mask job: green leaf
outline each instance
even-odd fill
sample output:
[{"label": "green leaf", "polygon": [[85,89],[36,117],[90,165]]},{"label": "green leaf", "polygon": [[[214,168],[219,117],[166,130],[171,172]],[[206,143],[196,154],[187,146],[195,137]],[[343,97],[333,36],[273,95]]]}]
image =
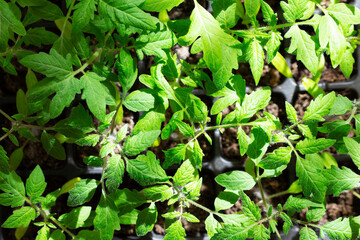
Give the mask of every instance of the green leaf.
[{"label": "green leaf", "polygon": [[142,190],[140,193],[148,199],[152,200],[153,202],[160,201],[164,201],[172,197],[173,195],[173,189],[170,187],[166,185],[155,185],[157,186],[150,187]]},{"label": "green leaf", "polygon": [[170,240],[174,239],[179,240],[185,240],[184,236],[185,237],[186,236],[185,229],[184,229],[180,220],[177,220],[169,226],[166,230],[167,233],[166,234],[164,238],[164,240]]},{"label": "green leaf", "polygon": [[353,51],[348,48],[347,48],[340,63],[340,66],[341,70],[345,76],[346,78],[350,78],[351,75],[353,71],[355,60],[353,56]]},{"label": "green leaf", "polygon": [[339,27],[332,17],[329,15],[324,15],[326,16],[322,16],[320,21],[319,28],[319,36],[320,44],[322,48],[326,48],[329,42],[329,44],[330,56],[332,64],[332,65],[335,69],[341,62],[344,54],[347,48],[347,42],[344,35]]},{"label": "green leaf", "polygon": [[220,229],[221,228],[221,224],[215,219],[213,214],[212,213],[206,218],[205,222],[205,226],[207,233],[210,238],[212,238],[217,231],[216,229]]},{"label": "green leaf", "polygon": [[104,196],[103,194],[96,209],[96,215],[94,219],[94,227],[95,229],[100,231],[100,238],[103,240],[113,240],[114,230],[120,230],[120,221],[118,215],[118,210],[114,203],[114,200],[108,195]]},{"label": "green leaf", "polygon": [[[250,65],[251,69],[255,82],[256,86],[259,83],[263,70],[265,55],[262,47],[257,39],[253,39],[250,43],[246,53],[249,60]],[[253,0],[250,1],[253,2]]]},{"label": "green leaf", "polygon": [[328,181],[324,176],[321,171],[322,167],[322,163],[320,163],[317,159],[310,157],[312,155],[308,155],[305,159],[298,157],[296,163],[296,174],[299,178],[299,182],[301,185],[305,196],[309,197],[311,196],[315,201],[322,202],[324,199],[328,182]]},{"label": "green leaf", "polygon": [[165,153],[165,160],[163,164],[163,167],[166,169],[170,166],[174,164],[180,164],[183,159],[184,161],[186,153],[187,145],[183,144],[178,144],[176,147],[169,149],[163,153]]},{"label": "green leaf", "polygon": [[80,182],[76,183],[74,188],[72,188],[69,192],[69,197],[67,202],[68,206],[74,207],[75,206],[81,205],[91,200],[94,194],[97,187],[100,183],[100,182],[94,179],[82,179]]},{"label": "green leaf", "polygon": [[66,240],[66,236],[65,235],[62,231],[63,230],[58,229],[54,231],[53,231],[50,236],[49,240]]},{"label": "green leaf", "polygon": [[270,24],[271,26],[276,25],[277,21],[277,14],[275,14],[273,10],[269,4],[264,1],[261,1],[261,7],[263,14],[264,17],[264,21]]},{"label": "green leaf", "polygon": [[19,21],[11,10],[8,3],[4,1],[0,1],[0,50],[1,52],[5,51],[8,45],[9,35],[9,29],[22,36],[26,35],[26,31],[22,23]]},{"label": "green leaf", "polygon": [[185,0],[145,0],[140,6],[143,10],[148,11],[157,12],[161,12],[165,10],[170,11],[172,8],[177,6]]},{"label": "green leaf", "polygon": [[176,186],[183,186],[188,183],[199,179],[199,173],[191,162],[190,160],[185,160],[177,170],[173,178],[173,180]]},{"label": "green leaf", "polygon": [[261,216],[261,211],[257,205],[242,191],[240,191],[241,200],[242,204],[242,208],[244,212],[245,216],[255,221],[256,221],[260,220]]},{"label": "green leaf", "polygon": [[140,132],[135,135],[132,136],[127,138],[124,144],[124,152],[125,154],[130,156],[134,156],[144,151],[154,143],[159,136],[161,132],[160,130],[155,130],[151,131],[145,132]]},{"label": "green leaf", "polygon": [[6,195],[1,195],[7,198],[6,203],[7,201],[6,206],[17,207],[23,205],[25,201],[25,188],[23,183],[20,177],[14,171],[9,174],[5,174],[1,172],[0,173],[0,189],[6,193]]},{"label": "green leaf", "polygon": [[[273,62],[273,61],[278,54],[278,50],[279,50],[281,44],[281,40],[283,40],[283,37],[282,37],[280,32],[276,31],[272,31],[271,33],[271,37],[270,38],[266,44],[267,56],[267,62]],[[288,77],[292,77],[292,75],[290,75],[291,72],[284,76]],[[284,74],[285,71],[279,71]],[[274,64],[275,66],[277,65],[275,64]]]},{"label": "green leaf", "polygon": [[190,213],[186,212],[184,213],[183,213],[182,217],[189,222],[196,223],[200,222],[200,220],[196,217]]},{"label": "green leaf", "polygon": [[46,184],[44,175],[39,165],[37,165],[28,178],[26,182],[26,191],[31,200],[33,200],[41,196],[45,190],[47,184]]},{"label": "green leaf", "polygon": [[320,121],[324,121],[323,116],[327,115],[330,111],[334,103],[335,99],[335,94],[336,93],[332,92],[328,94],[324,96],[325,95],[320,95],[314,100],[312,100],[309,106],[306,111],[302,120],[304,121],[313,120]]},{"label": "green leaf", "polygon": [[64,160],[66,159],[66,155],[64,147],[60,144],[60,143],[53,135],[49,134],[45,131],[44,130],[41,136],[41,142],[46,152],[53,157],[60,160]]},{"label": "green leaf", "polygon": [[260,8],[260,5],[262,1],[260,0],[245,0],[244,3],[245,9],[248,16],[251,17],[256,16]]},{"label": "green leaf", "polygon": [[225,210],[231,208],[239,199],[239,194],[233,191],[229,191],[225,190],[226,191],[222,191],[215,200],[214,205],[215,207],[215,211]]},{"label": "green leaf", "polygon": [[360,144],[352,138],[344,137],[343,140],[347,149],[348,149],[350,155],[353,161],[360,170]]},{"label": "green leaf", "polygon": [[281,6],[284,11],[284,15],[285,19],[289,22],[294,22],[298,19],[302,19],[303,16],[306,11],[307,11],[308,7],[307,2],[308,4],[308,0],[289,0],[287,4],[283,1],[280,2]]},{"label": "green leaf", "polygon": [[23,40],[26,45],[33,45],[39,47],[42,45],[49,45],[54,43],[58,38],[58,37],[55,33],[48,31],[43,27],[38,27],[40,28],[31,28],[27,31],[26,36],[24,36]]},{"label": "green leaf", "polygon": [[214,12],[214,15],[216,19],[220,24],[222,28],[226,29],[230,29],[235,26],[238,20],[238,16],[236,14],[236,4],[237,6],[236,0],[217,0],[212,3],[212,8]]},{"label": "green leaf", "polygon": [[270,233],[269,229],[267,229],[263,224],[259,224],[255,226],[254,231],[254,240],[261,240],[270,239]]},{"label": "green leaf", "polygon": [[0,144],[0,172],[5,173],[5,174],[9,173],[9,159],[6,154],[7,154],[3,147]]},{"label": "green leaf", "polygon": [[297,60],[298,60],[302,61],[306,68],[310,70],[311,73],[315,75],[317,71],[318,67],[318,58],[315,51],[315,43],[311,38],[309,34],[299,28],[298,25],[293,25],[285,35],[285,38],[292,38],[290,47],[289,48],[289,53],[295,53],[296,51]]},{"label": "green leaf", "polygon": [[335,220],[327,223],[320,227],[320,229],[324,231],[328,236],[331,240],[342,239],[351,239],[352,235],[352,231],[349,218],[344,218],[343,220],[340,218],[339,218]]},{"label": "green leaf", "polygon": [[124,96],[128,92],[133,85],[137,77],[138,72],[135,58],[132,58],[131,54],[124,48],[122,48],[120,52],[120,55],[115,64],[116,67],[118,71],[119,76],[119,80],[122,86]]},{"label": "green leaf", "polygon": [[90,19],[94,19],[94,13],[96,10],[95,1],[93,0],[83,0],[73,7],[77,10],[75,10],[72,17],[72,26],[71,30],[73,34],[78,33],[82,29],[89,23]]},{"label": "green leaf", "polygon": [[215,240],[222,240],[226,239],[231,240],[243,240],[247,239],[249,233],[249,229],[248,228],[244,226],[234,225],[229,225],[227,224],[223,227],[225,228],[221,228],[217,229],[218,232],[210,239]]},{"label": "green leaf", "polygon": [[174,33],[167,28],[166,26],[162,25],[160,26],[161,30],[159,30],[155,32],[151,32],[147,35],[143,34],[138,38],[136,40],[134,44],[135,48],[136,49],[140,59],[142,58],[142,52],[140,55],[139,51],[143,51],[146,55],[154,55],[158,57],[163,59],[167,59],[167,55],[164,49],[168,49],[175,45],[177,43],[177,39]]},{"label": "green leaf", "polygon": [[304,198],[290,196],[284,206],[284,210],[290,211],[294,210],[298,212],[301,212],[302,209],[305,209],[309,207],[316,207],[320,208],[323,207],[323,204],[314,202],[308,199],[304,199]]},{"label": "green leaf", "polygon": [[96,240],[100,239],[100,232],[88,230],[81,230],[77,235],[78,240]]},{"label": "green leaf", "polygon": [[325,207],[319,208],[311,208],[313,207],[309,208],[306,214],[306,217],[307,221],[312,222],[320,221],[325,214],[326,213],[326,209]]},{"label": "green leaf", "polygon": [[290,103],[286,102],[285,101],[286,106],[286,110],[287,116],[290,122],[294,123],[295,125],[298,122],[297,117],[297,113],[295,109]]},{"label": "green leaf", "polygon": [[139,213],[138,218],[136,222],[136,232],[137,236],[143,236],[145,235],[152,230],[156,222],[158,213],[156,208],[155,203],[151,203],[149,207],[144,209]]},{"label": "green leaf", "polygon": [[119,215],[120,223],[120,224],[129,225],[136,225],[136,222],[140,211],[136,209],[133,209],[131,212],[123,214],[120,217]]},{"label": "green leaf", "polygon": [[266,88],[256,91],[252,92],[250,95],[246,95],[245,99],[242,104],[239,112],[239,116],[237,118],[238,121],[245,119],[250,118],[256,113],[267,106],[271,98],[271,92],[270,88],[264,87]]},{"label": "green leaf", "polygon": [[143,204],[147,202],[146,201],[136,190],[129,191],[131,190],[124,188],[126,189],[117,189],[113,194],[112,192],[111,196],[115,202],[116,207],[117,205],[119,216],[123,215],[123,214],[131,212],[134,208]]},{"label": "green leaf", "polygon": [[211,115],[214,115],[219,113],[225,109],[227,107],[233,104],[234,102],[239,100],[239,98],[236,94],[235,91],[233,94],[229,94],[224,97],[218,99],[213,105],[211,109]]},{"label": "green leaf", "polygon": [[197,139],[190,143],[189,144],[187,150],[186,155],[190,160],[192,164],[193,165],[198,167],[201,172],[202,164],[202,160],[204,156],[204,154],[202,148],[201,148],[198,140]]},{"label": "green leaf", "polygon": [[241,127],[239,127],[237,133],[237,137],[239,145],[240,153],[242,157],[247,151],[249,146],[250,139],[245,132]]},{"label": "green leaf", "polygon": [[243,171],[232,171],[230,172],[225,173],[218,175],[215,179],[215,181],[220,185],[230,190],[249,190],[253,188],[256,183],[253,177],[247,173]]},{"label": "green leaf", "polygon": [[49,55],[43,52],[27,56],[20,60],[20,63],[27,67],[28,67],[35,71],[43,74],[49,77],[56,77],[60,79],[73,72],[71,60],[70,55],[65,59],[58,53],[54,50],[51,50]]},{"label": "green leaf", "polygon": [[318,240],[318,238],[314,230],[311,229],[307,227],[303,227],[300,231],[300,238],[298,239],[303,240]]},{"label": "green leaf", "polygon": [[307,138],[301,141],[296,144],[296,149],[302,153],[303,154],[310,154],[317,153],[330,147],[336,142],[336,140],[330,139],[321,138],[315,139],[309,139]]},{"label": "green leaf", "polygon": [[165,182],[170,179],[166,174],[164,170],[161,168],[159,160],[157,160],[155,155],[152,151],[148,151],[146,156],[142,154],[135,159],[127,160],[127,164],[126,169],[129,174],[131,178],[138,182],[140,185],[145,186],[152,185],[158,183]]},{"label": "green leaf", "polygon": [[104,122],[106,114],[106,105],[116,105],[114,98],[110,93],[106,87],[101,82],[105,80],[105,78],[100,76],[93,72],[88,71],[82,76],[80,80],[83,81],[84,90],[82,96],[83,100],[84,98],[90,110],[100,121]]},{"label": "green leaf", "polygon": [[348,4],[340,3],[339,4],[335,4],[331,5],[326,9],[329,14],[337,20],[346,30],[346,26],[350,24],[359,24],[360,22],[360,10],[356,7]]},{"label": "green leaf", "polygon": [[341,169],[333,165],[332,164],[331,169],[326,169],[323,173],[323,174],[328,180],[328,185],[327,194],[332,194],[335,196],[339,195],[341,192],[345,190],[349,190],[355,187],[360,180],[360,176],[352,171],[351,169],[344,167]]},{"label": "green leaf", "polygon": [[43,4],[29,7],[29,10],[31,14],[35,16],[44,20],[53,21],[63,18],[64,16],[59,6],[49,1],[44,1],[44,3]]},{"label": "green leaf", "polygon": [[265,153],[269,145],[269,135],[265,132],[263,128],[259,127],[256,127],[252,128],[251,133],[253,141],[250,143],[247,151],[247,155],[251,158],[257,163],[258,163]]},{"label": "green leaf", "polygon": [[125,107],[135,112],[138,111],[147,111],[155,107],[155,98],[151,92],[152,91],[142,90],[138,90],[134,91],[126,97],[125,101],[124,102]]},{"label": "green leaf", "polygon": [[238,65],[237,56],[241,53],[240,49],[237,49],[238,41],[221,29],[219,22],[214,19],[212,15],[208,12],[195,0],[195,7],[190,17],[192,22],[189,30],[187,34],[179,39],[180,43],[183,45],[188,45],[195,41],[199,36],[201,37],[202,49],[204,53],[204,59],[206,64],[213,73],[214,81],[216,88],[221,89],[224,87],[226,82],[228,81],[232,74],[232,69],[237,69]]},{"label": "green leaf", "polygon": [[85,222],[89,217],[91,213],[91,207],[89,206],[83,206],[78,208],[72,209],[70,213],[64,214],[59,217],[59,221],[70,229],[76,229],[82,227],[84,227]]},{"label": "green leaf", "polygon": [[352,110],[353,106],[353,104],[348,98],[343,96],[339,94],[336,98],[330,112],[329,111],[329,115],[342,115],[346,113],[348,111]]},{"label": "green leaf", "polygon": [[123,160],[122,160],[120,155],[116,154],[109,158],[107,162],[107,166],[105,168],[105,172],[103,176],[104,179],[108,179],[106,181],[106,185],[109,191],[110,192],[114,192],[119,186],[122,182],[123,177],[125,168]]},{"label": "green leaf", "polygon": [[277,149],[272,153],[268,153],[266,158],[262,159],[259,163],[258,166],[262,167],[264,169],[275,169],[283,165],[287,165],[290,162],[292,151],[290,147],[281,147]]},{"label": "green leaf", "polygon": [[6,228],[16,228],[21,226],[22,225],[27,226],[29,225],[31,221],[35,219],[36,213],[34,209],[30,207],[26,206],[19,209],[15,210],[14,210],[13,214],[1,225],[1,227]]},{"label": "green leaf", "polygon": [[131,26],[142,29],[147,30],[155,30],[156,28],[150,15],[150,14],[144,12],[139,8],[139,4],[143,1],[132,1],[128,0],[124,1],[108,0],[100,1],[98,8],[100,15],[104,16],[112,21],[115,26],[120,23],[127,26]]},{"label": "green leaf", "polygon": [[37,236],[35,240],[48,240],[50,235],[50,228],[46,225],[44,225],[38,232]]},{"label": "green leaf", "polygon": [[86,165],[93,167],[101,167],[104,163],[102,158],[95,156],[88,156],[84,158],[83,161]]}]

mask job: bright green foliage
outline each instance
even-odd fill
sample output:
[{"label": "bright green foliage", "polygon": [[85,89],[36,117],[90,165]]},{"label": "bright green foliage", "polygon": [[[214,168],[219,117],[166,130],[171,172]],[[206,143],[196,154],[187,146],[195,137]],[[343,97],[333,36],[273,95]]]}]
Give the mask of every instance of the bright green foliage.
[{"label": "bright green foliage", "polygon": [[35,211],[33,208],[29,207],[23,207],[19,209],[14,211],[12,215],[2,224],[2,227],[7,228],[14,228],[18,227],[22,225],[28,226],[31,221],[35,219]]},{"label": "bright green foliage", "polygon": [[94,194],[97,187],[99,183],[99,181],[92,179],[84,179],[74,185],[76,186],[71,190],[70,189],[69,195],[68,202],[67,202],[69,206],[76,206],[81,205],[86,202],[90,201]]},{"label": "bright green foliage", "polygon": [[311,229],[307,227],[305,227],[300,230],[300,238],[298,239],[303,240],[317,240],[318,238],[314,230]]},{"label": "bright green foliage", "polygon": [[41,136],[41,141],[43,146],[47,153],[51,155],[51,156],[60,160],[65,160],[66,156],[65,150],[61,144],[59,142],[53,135],[49,134],[45,131],[44,131]]},{"label": "bright green foliage", "polygon": [[182,43],[190,44],[194,42],[197,37],[201,36],[202,49],[204,52],[204,59],[209,69],[213,72],[214,82],[217,88],[222,89],[231,76],[231,70],[237,68],[236,60],[238,55],[241,51],[235,47],[240,43],[234,39],[234,38],[227,34],[220,28],[220,24],[214,19],[212,15],[208,12],[195,0],[195,7],[190,18],[192,22],[188,33],[180,39]]},{"label": "bright green foliage", "polygon": [[222,174],[218,175],[215,179],[217,183],[229,190],[250,190],[255,184],[256,183],[252,176],[245,172],[241,171],[231,171],[233,172],[229,172]]},{"label": "bright green foliage", "polygon": [[158,212],[154,203],[151,203],[149,207],[144,209],[145,210],[140,211],[139,216],[136,223],[136,232],[138,236],[143,236],[147,233],[152,230],[156,221]]},{"label": "bright green foliage", "polygon": [[350,222],[349,218],[345,218],[343,219],[339,218],[334,221],[330,222],[329,222],[320,227],[321,231],[322,230],[328,235],[330,239],[334,240],[335,239],[347,239],[351,238],[352,234],[351,225],[350,227]]},{"label": "bright green foliage", "polygon": [[70,213],[61,215],[59,218],[60,222],[69,228],[70,229],[77,229],[77,228],[85,226],[85,222],[89,217],[91,213],[91,207],[87,206],[83,206],[78,208],[73,209]]},{"label": "bright green foliage", "polygon": [[114,192],[119,186],[122,182],[123,175],[125,170],[124,162],[119,155],[112,155],[108,160],[107,165],[105,169],[104,178],[108,180],[106,180],[106,185],[108,189],[110,192]]},{"label": "bright green foliage", "polygon": [[169,178],[161,167],[159,162],[156,158],[155,154],[148,150],[146,157],[145,155],[140,155],[135,159],[127,161],[126,171],[130,174],[131,178],[138,182],[142,186],[152,185],[156,183],[167,181]]},{"label": "bright green foliage", "polygon": [[42,52],[38,54],[30,55],[22,59],[20,63],[27,67],[28,67],[35,71],[43,74],[50,78],[51,77],[55,77],[59,79],[63,78],[67,75],[72,73],[73,70],[71,62],[71,57],[70,59],[68,55],[66,58],[62,57],[59,53],[53,50],[48,54]]},{"label": "bright green foliage", "polygon": [[100,202],[96,209],[96,215],[94,221],[94,225],[95,229],[100,231],[100,235],[101,239],[107,240],[111,240],[113,238],[114,230],[120,230],[120,221],[118,215],[118,211],[115,204],[113,200],[110,196],[106,196],[102,195]]},{"label": "bright green foliage", "polygon": [[100,2],[98,7],[99,9],[99,13],[104,16],[108,19],[110,19],[112,23],[116,25],[119,24],[123,24],[127,26],[131,26],[142,29],[149,30],[155,30],[155,25],[150,15],[142,11],[139,7],[139,3],[143,1],[132,1],[128,0],[124,1],[106,0]]},{"label": "bright green foliage", "polygon": [[323,172],[324,176],[328,179],[329,185],[328,189],[327,190],[327,194],[332,194],[336,196],[340,194],[342,191],[351,189],[355,187],[360,180],[360,176],[348,168],[344,167],[341,169],[333,165],[332,164],[331,169],[327,169]]},{"label": "bright green foliage", "polygon": [[186,236],[185,231],[185,229],[183,228],[180,220],[173,222],[167,229],[166,228],[167,233],[164,238],[164,240],[178,239],[179,240],[185,240],[184,236],[185,237]]},{"label": "bright green foliage", "polygon": [[[325,9],[319,0],[291,0],[279,2],[263,0],[225,0],[203,1],[163,0],[65,0],[61,7],[48,0],[0,1],[0,66],[5,72],[23,78],[25,84],[16,90],[16,115],[0,112],[6,120],[0,140],[10,140],[0,148],[0,204],[17,208],[1,226],[5,228],[16,228],[15,237],[21,239],[32,220],[39,229],[36,239],[64,240],[70,237],[85,240],[114,239],[114,233],[124,225],[132,225],[138,237],[147,235],[161,218],[165,218],[166,239],[185,239],[187,233],[181,223],[199,223],[205,226],[209,239],[269,239],[282,228],[285,236],[295,224],[299,224],[301,239],[318,239],[316,226],[320,229],[320,237],[328,235],[330,239],[355,239],[359,234],[359,216],[331,221],[322,226],[317,225],[327,211],[329,196],[358,187],[360,177],[355,170],[345,167],[328,152],[318,153],[331,147],[341,154],[349,154],[356,166],[360,167],[359,141],[360,131],[359,101],[331,93],[324,93],[334,85],[318,85],[324,69],[339,67],[346,78],[352,77],[359,38],[356,24],[360,24],[360,9],[334,0]],[[75,177],[46,195],[45,176],[38,165],[27,175],[18,168],[28,149],[29,141],[40,142],[49,156],[62,160],[66,159],[65,147],[71,149],[70,145],[87,146],[88,156],[81,159],[90,168],[82,173],[88,178]],[[314,77],[299,79],[313,98],[303,117],[289,102],[282,104],[277,92],[263,86],[273,84],[263,81],[273,74],[272,66],[287,78],[294,78],[288,64],[288,59],[301,61]],[[231,166],[222,158],[203,164],[203,158],[218,154],[218,135],[230,128],[236,136],[242,158]],[[266,182],[291,171],[289,161],[294,161],[297,178],[286,191],[269,192]],[[200,199],[206,197],[206,190],[221,188],[213,204],[202,206]],[[66,194],[69,212],[57,212],[56,203]],[[276,196],[287,197],[286,204],[275,206],[271,198]],[[271,99],[279,105],[279,114],[272,113]],[[207,212],[205,223],[193,208]],[[270,74],[262,79],[261,86],[254,88],[270,65]],[[277,90],[290,91],[287,87],[292,80],[288,79]],[[234,214],[224,214],[225,210],[232,211],[239,203],[242,207]],[[295,56],[291,58],[279,52],[280,47]],[[158,216],[159,201],[169,206],[169,211],[162,207]],[[178,15],[179,9],[186,10],[191,16]],[[300,222],[295,212],[307,215]],[[244,72],[244,66],[250,66],[250,76]],[[125,185],[135,181],[134,190]],[[254,203],[253,195],[261,201]],[[295,87],[296,95],[302,87]],[[89,175],[100,172],[96,178]],[[256,194],[244,194],[250,190]]]},{"label": "bright green foliage", "polygon": [[166,10],[170,11],[173,7],[177,6],[185,0],[145,0],[143,4],[142,3],[141,8],[147,11],[153,11],[160,12]]},{"label": "bright green foliage", "polygon": [[5,192],[1,194],[0,200],[1,204],[2,204],[6,206],[17,207],[22,205],[25,201],[25,187],[20,177],[14,172],[14,171],[7,175],[3,173],[0,173],[0,189]]},{"label": "bright green foliage", "polygon": [[316,158],[310,157],[312,155],[308,155],[305,159],[298,157],[296,163],[296,174],[299,178],[299,182],[301,185],[305,196],[309,197],[311,196],[315,201],[322,202],[325,196],[327,187],[328,181],[324,176],[321,171],[322,165]]},{"label": "bright green foliage", "polygon": [[310,35],[303,30],[301,30],[297,25],[293,25],[286,34],[285,37],[288,38],[292,38],[290,47],[288,51],[293,54],[296,50],[297,58],[297,60],[299,60],[303,62],[305,66],[309,69],[311,73],[315,74],[318,68],[318,58],[315,51],[315,42],[311,39]]},{"label": "bright green foliage", "polygon": [[160,134],[161,131],[157,130],[152,130],[154,131],[142,132],[138,133],[135,135],[127,138],[124,144],[124,153],[131,156],[137,155],[153,144]]},{"label": "bright green foliage", "polygon": [[317,138],[319,139],[306,139],[302,141],[301,141],[296,145],[296,149],[302,153],[303,154],[311,154],[316,153],[322,150],[324,150],[332,146],[336,141],[331,139]]},{"label": "bright green foliage", "polygon": [[30,200],[34,200],[42,195],[45,190],[46,186],[45,178],[40,167],[38,165],[32,172],[26,182],[26,191],[27,195],[32,199]]}]

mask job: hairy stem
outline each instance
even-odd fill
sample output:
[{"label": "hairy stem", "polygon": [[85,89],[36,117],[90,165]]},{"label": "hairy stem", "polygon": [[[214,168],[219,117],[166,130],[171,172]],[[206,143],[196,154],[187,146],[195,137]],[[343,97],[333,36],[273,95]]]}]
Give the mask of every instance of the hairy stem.
[{"label": "hairy stem", "polygon": [[15,122],[16,121],[12,118],[2,110],[0,108],[0,114],[1,114],[11,122]]},{"label": "hairy stem", "polygon": [[268,208],[267,199],[266,199],[262,185],[261,180],[260,171],[259,167],[256,167],[257,172],[258,184],[260,191],[263,203],[264,203],[264,206],[267,211]]},{"label": "hairy stem", "polygon": [[8,132],[1,137],[0,136],[0,141],[1,141],[10,135],[14,130],[12,127]]}]

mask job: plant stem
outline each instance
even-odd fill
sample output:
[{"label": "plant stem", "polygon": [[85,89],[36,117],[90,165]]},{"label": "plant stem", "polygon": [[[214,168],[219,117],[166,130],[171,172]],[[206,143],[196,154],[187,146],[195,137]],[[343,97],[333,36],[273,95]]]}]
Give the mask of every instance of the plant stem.
[{"label": "plant stem", "polygon": [[32,203],[30,199],[24,197],[26,202],[34,209],[40,214],[43,216],[45,222],[49,219],[51,220],[59,227],[70,236],[74,239],[78,239],[77,237],[64,226],[56,219],[52,216],[49,217],[44,210],[38,207],[33,203]]},{"label": "plant stem", "polygon": [[6,134],[1,137],[0,136],[0,141],[1,141],[11,134],[14,130],[12,127]]},{"label": "plant stem", "polygon": [[187,199],[188,202],[193,205],[209,213],[211,213],[217,215],[218,213],[208,208],[203,206],[192,200]]},{"label": "plant stem", "polygon": [[349,124],[354,117],[357,111],[357,106],[355,105],[352,110],[350,117],[347,119],[346,123]]},{"label": "plant stem", "polygon": [[352,189],[349,191],[351,191],[353,195],[360,199],[360,194],[359,194]]},{"label": "plant stem", "polygon": [[311,223],[300,220],[290,217],[290,219],[294,222],[304,225],[306,225],[317,228],[321,228],[322,227]]},{"label": "plant stem", "polygon": [[2,110],[0,108],[0,113],[6,118],[10,121],[13,122],[14,122],[16,121],[12,118]]},{"label": "plant stem", "polygon": [[261,182],[261,179],[259,167],[258,166],[256,167],[257,173],[258,183],[260,191],[264,205],[264,206],[267,211],[268,207],[267,202],[264,192]]},{"label": "plant stem", "polygon": [[110,134],[112,134],[114,129],[117,116],[119,110],[122,105],[123,99],[123,97],[121,97],[120,102],[117,107],[116,111],[113,117],[111,124],[111,129]]},{"label": "plant stem", "polygon": [[70,17],[71,12],[73,7],[75,3],[75,0],[74,0],[70,3],[72,4],[70,5],[66,16],[64,21],[63,26],[61,30],[61,36],[59,37],[62,37],[64,33],[65,28],[68,20]]}]

